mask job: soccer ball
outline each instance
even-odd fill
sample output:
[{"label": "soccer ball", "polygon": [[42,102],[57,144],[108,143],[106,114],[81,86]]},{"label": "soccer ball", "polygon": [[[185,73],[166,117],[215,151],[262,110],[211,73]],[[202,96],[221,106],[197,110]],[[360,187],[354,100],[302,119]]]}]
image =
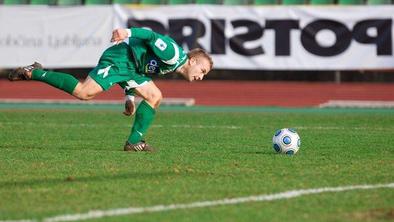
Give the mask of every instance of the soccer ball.
[{"label": "soccer ball", "polygon": [[300,137],[296,131],[294,129],[290,128],[282,128],[284,129],[277,130],[274,135],[273,138],[273,147],[276,152],[285,154],[292,155],[296,154],[300,147],[301,141]]}]

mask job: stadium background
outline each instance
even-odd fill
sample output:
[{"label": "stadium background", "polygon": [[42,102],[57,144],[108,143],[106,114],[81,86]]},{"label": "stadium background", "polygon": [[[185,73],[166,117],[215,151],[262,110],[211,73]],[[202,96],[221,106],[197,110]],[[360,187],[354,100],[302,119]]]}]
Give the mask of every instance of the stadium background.
[{"label": "stadium background", "polygon": [[[363,102],[376,101],[383,101],[381,105],[373,104],[372,106],[390,106],[390,101],[394,101],[394,96],[392,84],[394,80],[394,71],[390,69],[314,70],[294,70],[288,69],[284,70],[262,69],[226,69],[221,67],[213,70],[202,83],[189,84],[181,81],[179,76],[170,74],[162,77],[154,77],[166,98],[193,98],[196,105],[239,105],[270,106],[320,106],[332,100],[355,100]],[[209,5],[238,6],[253,6],[263,8],[267,6],[273,6],[295,7],[299,6],[322,7],[367,6],[383,6],[392,4],[391,0],[341,0],[337,1],[329,0],[286,0],[282,1],[264,0],[247,1],[241,0],[170,0],[166,1],[158,0],[143,0],[139,1],[131,0],[50,0],[4,0],[0,2],[4,6],[28,5],[37,6],[48,5],[54,7],[76,7],[118,4],[123,4],[127,7],[146,7],[176,6],[184,4],[202,7]],[[8,99],[72,99],[72,97],[57,91],[48,86],[36,82],[8,84],[5,79],[11,67],[0,68],[0,98],[4,101]],[[51,68],[52,70],[69,73],[83,80],[92,67],[83,67]],[[115,87],[110,92],[99,96],[94,100],[121,100],[122,96],[119,88]],[[359,106],[371,106],[370,103],[364,103]],[[31,58],[32,62],[36,58]]]},{"label": "stadium background", "polygon": [[[386,8],[393,8],[391,1],[383,0],[313,0],[309,1],[295,0],[274,1],[270,0],[197,0],[190,2],[186,0],[142,0],[138,2],[126,0],[0,0],[0,51],[0,147],[0,222],[77,221],[276,221],[312,222],[321,221],[394,221],[393,151],[394,111],[393,69],[389,68],[355,69],[240,69],[217,68],[203,81],[188,83],[174,75],[154,78],[166,99],[145,139],[160,151],[153,154],[123,152],[124,140],[128,135],[133,119],[122,115],[123,107],[123,93],[117,86],[95,98],[92,105],[87,101],[79,101],[67,94],[40,82],[31,81],[9,82],[6,78],[9,71],[19,65],[28,65],[36,59],[27,48],[10,49],[3,46],[14,30],[29,37],[34,35],[35,26],[10,27],[14,21],[35,19],[18,12],[23,10],[33,12],[37,9],[51,11],[59,9],[74,10],[102,6],[109,9],[117,2],[129,10],[140,10],[166,7],[163,14],[170,14],[167,7],[180,7],[186,2],[188,7],[205,8],[213,5],[231,10],[238,7],[259,10],[303,9],[309,11],[342,8],[347,10],[355,7],[359,10],[372,9],[365,16]],[[295,127],[302,138],[301,150],[294,156],[278,155],[272,148],[272,137],[275,131],[284,127]],[[48,69],[71,73],[82,80],[93,66],[61,67],[71,59],[65,48],[48,57],[65,56]],[[357,60],[369,55],[354,53],[343,62],[364,64]],[[43,13],[40,22],[46,23],[49,15]],[[180,97],[182,104],[195,106],[165,106],[177,104]],[[59,25],[59,32],[73,27]],[[385,65],[394,67],[394,61],[391,49],[391,62]],[[335,106],[361,108],[316,108]],[[370,54],[376,54],[376,46],[371,46]],[[110,36],[110,31],[106,30],[101,35]],[[362,60],[368,64],[374,60]],[[220,205],[224,202],[236,205]],[[100,53],[89,54],[98,57]],[[386,17],[393,18],[394,13]]]}]

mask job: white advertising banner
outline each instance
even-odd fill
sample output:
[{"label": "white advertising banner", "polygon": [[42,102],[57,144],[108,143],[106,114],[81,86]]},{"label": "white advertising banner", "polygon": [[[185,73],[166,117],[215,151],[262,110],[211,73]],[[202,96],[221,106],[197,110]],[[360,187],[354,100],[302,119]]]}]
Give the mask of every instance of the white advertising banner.
[{"label": "white advertising banner", "polygon": [[185,6],[135,9],[131,8],[117,8],[117,11],[129,26],[145,26],[169,35],[186,48],[202,47],[212,54],[216,68],[233,69],[305,70],[315,70],[390,69],[394,68],[393,43],[393,28],[394,6],[382,6],[314,7],[310,6],[290,7],[280,7],[276,6],[268,7],[218,6]]},{"label": "white advertising banner", "polygon": [[394,6],[355,6],[315,7],[311,6],[287,7],[277,6],[267,7],[199,5],[142,7],[114,6],[50,7],[41,6],[0,7],[0,68],[8,68],[29,64],[34,61],[39,61],[49,68],[82,67],[94,67],[104,49],[108,47],[112,29],[119,27],[146,27],[172,37],[187,50],[198,46],[210,52],[214,60],[215,68],[224,69],[297,70],[350,70],[373,69],[394,69],[393,40],[394,30],[393,26]]},{"label": "white advertising banner", "polygon": [[115,15],[112,7],[102,7],[98,6],[90,7],[59,7],[37,6],[2,6],[0,9],[0,68],[10,68],[30,64],[37,60],[43,64],[45,68],[89,67],[95,66],[103,50],[109,46],[109,42],[113,26],[113,22]]}]

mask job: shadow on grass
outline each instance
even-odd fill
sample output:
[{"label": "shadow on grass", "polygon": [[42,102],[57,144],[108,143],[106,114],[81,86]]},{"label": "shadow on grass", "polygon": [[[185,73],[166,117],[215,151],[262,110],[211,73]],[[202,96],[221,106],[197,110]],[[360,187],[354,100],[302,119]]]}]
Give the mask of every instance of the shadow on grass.
[{"label": "shadow on grass", "polygon": [[[153,172],[151,173],[127,173],[112,175],[87,176],[69,176],[61,178],[44,178],[27,180],[17,181],[12,181],[0,182],[0,189],[5,188],[14,187],[18,187],[43,185],[48,186],[52,185],[81,183],[98,182],[102,181],[103,182],[107,182],[116,180],[139,179],[145,179],[156,178],[156,179],[170,176],[179,175],[173,172]],[[182,176],[186,176],[183,173]]]}]

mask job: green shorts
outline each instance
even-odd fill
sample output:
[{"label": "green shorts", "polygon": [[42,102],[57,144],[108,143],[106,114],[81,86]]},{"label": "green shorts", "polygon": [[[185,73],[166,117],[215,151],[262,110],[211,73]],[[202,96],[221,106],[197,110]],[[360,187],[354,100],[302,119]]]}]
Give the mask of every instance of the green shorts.
[{"label": "green shorts", "polygon": [[119,84],[123,88],[132,89],[140,86],[152,80],[150,78],[137,72],[132,56],[131,48],[125,43],[120,43],[122,44],[115,45],[105,50],[101,57],[97,66],[93,70],[89,72],[89,76],[97,82],[105,91],[112,87],[115,84]]}]

